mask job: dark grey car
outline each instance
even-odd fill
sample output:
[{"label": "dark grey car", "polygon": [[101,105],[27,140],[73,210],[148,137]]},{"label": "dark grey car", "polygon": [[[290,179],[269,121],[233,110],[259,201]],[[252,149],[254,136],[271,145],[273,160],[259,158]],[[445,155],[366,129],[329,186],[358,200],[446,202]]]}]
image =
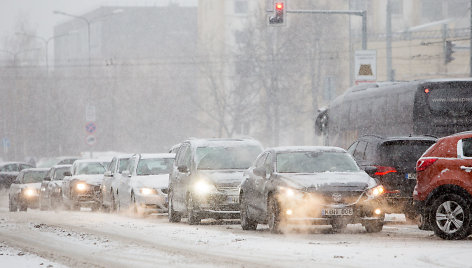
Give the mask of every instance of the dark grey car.
[{"label": "dark grey car", "polygon": [[291,223],[320,224],[332,225],[335,230],[345,228],[348,223],[362,223],[368,232],[378,232],[382,230],[384,217],[383,206],[383,187],[366,173],[360,169],[354,160],[345,150],[335,147],[280,147],[266,150],[258,157],[253,166],[247,170],[246,177],[241,186],[240,195],[241,223],[243,230],[256,229],[259,223],[268,223],[272,232],[279,232],[283,226]]},{"label": "dark grey car", "polygon": [[70,173],[71,165],[55,165],[49,170],[47,175],[41,184],[39,200],[39,204],[40,210],[55,209],[62,205],[62,195],[61,191],[62,185],[62,181],[65,176],[66,171]]},{"label": "dark grey car", "polygon": [[12,183],[16,178],[21,170],[28,168],[32,168],[35,167],[30,164],[21,162],[3,162],[5,163],[0,163],[0,189],[4,188],[8,189]]},{"label": "dark grey car", "polygon": [[169,222],[179,222],[182,216],[188,216],[188,224],[198,224],[204,218],[228,219],[239,218],[239,186],[243,178],[243,173],[262,150],[261,144],[257,141],[250,139],[191,139],[182,143],[178,150],[169,181]]}]

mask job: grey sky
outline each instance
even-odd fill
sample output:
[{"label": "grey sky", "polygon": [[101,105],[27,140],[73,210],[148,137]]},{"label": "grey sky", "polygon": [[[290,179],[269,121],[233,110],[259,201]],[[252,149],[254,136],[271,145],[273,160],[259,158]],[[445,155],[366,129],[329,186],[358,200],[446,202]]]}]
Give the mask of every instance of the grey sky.
[{"label": "grey sky", "polygon": [[0,0],[0,38],[15,34],[14,26],[20,17],[26,17],[39,36],[48,37],[52,35],[54,25],[59,22],[67,20],[67,17],[52,14],[54,10],[58,10],[79,15],[92,10],[100,6],[113,5],[119,6],[146,5],[153,6],[166,4],[170,2],[179,2],[183,5],[195,5],[199,0]]}]

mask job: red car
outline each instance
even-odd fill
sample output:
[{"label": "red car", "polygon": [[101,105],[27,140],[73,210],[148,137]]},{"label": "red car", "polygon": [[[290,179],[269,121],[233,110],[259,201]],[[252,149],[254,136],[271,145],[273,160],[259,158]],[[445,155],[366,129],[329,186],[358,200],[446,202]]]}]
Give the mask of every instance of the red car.
[{"label": "red car", "polygon": [[444,239],[463,239],[472,234],[472,131],[460,133],[445,137],[440,139],[426,151],[418,161],[416,166],[417,176],[417,183],[414,190],[413,195],[416,207],[421,216],[420,225],[420,229],[433,230],[436,235]]}]

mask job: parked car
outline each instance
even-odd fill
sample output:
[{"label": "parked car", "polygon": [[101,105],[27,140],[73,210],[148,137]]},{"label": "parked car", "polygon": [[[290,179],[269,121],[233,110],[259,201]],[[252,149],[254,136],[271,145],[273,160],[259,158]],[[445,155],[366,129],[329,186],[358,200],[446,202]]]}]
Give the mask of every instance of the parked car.
[{"label": "parked car", "polygon": [[21,171],[13,182],[9,190],[9,211],[15,212],[19,209],[21,211],[27,211],[27,208],[38,208],[39,202],[39,197],[40,187],[41,183],[46,176],[49,169],[39,168],[28,168]]},{"label": "parked car", "polygon": [[96,211],[100,206],[100,188],[106,168],[109,165],[110,161],[97,159],[84,159],[82,160],[76,160],[71,167],[71,172],[65,172],[65,177],[62,184],[62,192],[63,202],[66,207],[72,209],[79,209],[82,207],[88,207]]},{"label": "parked car", "polygon": [[179,144],[176,144],[170,148],[169,153],[171,153],[176,154],[178,150],[181,145],[181,143],[177,143]]},{"label": "parked car", "polygon": [[118,188],[118,199],[119,209],[131,207],[136,214],[142,215],[153,213],[167,213],[167,197],[169,181],[169,174],[172,169],[175,156],[174,154],[134,154],[129,160],[129,164],[128,169],[123,171]]},{"label": "parked car", "polygon": [[371,176],[379,180],[386,190],[386,199],[389,205],[386,209],[386,213],[404,213],[407,218],[413,220],[418,216],[413,205],[412,193],[416,182],[416,162],[420,157],[430,146],[436,142],[436,138],[427,136],[401,137],[383,137],[372,135],[368,135],[362,137],[351,145],[347,151],[351,153],[361,168],[365,170]]},{"label": "parked car", "polygon": [[75,160],[79,159],[79,157],[71,156],[61,156],[63,157],[43,158],[39,159],[39,160],[36,165],[37,167],[44,168],[50,168],[56,165],[72,165]]},{"label": "parked car", "polygon": [[464,239],[472,233],[472,138],[472,132],[465,132],[441,138],[425,152],[418,161],[416,166],[417,176],[417,183],[414,189],[413,196],[417,208],[421,216],[421,220],[420,229],[432,229],[436,235],[444,239]]},{"label": "parked car", "polygon": [[5,163],[0,163],[0,189],[4,188],[8,189],[12,183],[17,177],[20,171],[27,168],[33,168],[35,167],[30,164],[21,162],[3,162]]},{"label": "parked car", "polygon": [[241,185],[240,195],[241,225],[244,230],[256,230],[258,223],[267,223],[271,231],[278,233],[288,224],[292,223],[329,224],[336,230],[342,229],[351,223],[361,223],[365,228],[367,232],[379,232],[383,229],[384,217],[383,208],[385,204],[383,198],[384,188],[365,172],[361,170],[354,160],[345,150],[335,147],[279,147],[266,150],[258,157],[253,166],[249,168]]},{"label": "parked car", "polygon": [[169,186],[169,222],[179,222],[182,216],[187,216],[189,224],[198,224],[203,218],[228,219],[239,218],[239,186],[243,178],[243,173],[262,150],[262,146],[258,141],[251,139],[191,139],[182,143],[178,151],[170,177]]},{"label": "parked car", "polygon": [[56,165],[48,170],[47,175],[41,183],[39,201],[39,206],[40,210],[55,209],[59,207],[62,203],[62,183],[66,172],[70,172],[71,165]]},{"label": "parked car", "polygon": [[101,207],[106,211],[115,211],[117,207],[117,193],[119,183],[121,179],[121,175],[124,170],[128,167],[130,155],[120,155],[113,158],[104,175],[103,181],[101,187]]}]

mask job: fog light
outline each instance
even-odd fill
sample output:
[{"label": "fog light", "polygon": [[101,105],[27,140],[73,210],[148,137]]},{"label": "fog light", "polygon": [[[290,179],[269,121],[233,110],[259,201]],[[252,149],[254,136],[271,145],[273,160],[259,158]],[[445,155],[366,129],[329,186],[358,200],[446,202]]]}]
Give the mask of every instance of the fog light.
[{"label": "fog light", "polygon": [[289,208],[286,212],[286,214],[290,216],[291,215],[293,214],[293,211],[290,209]]},{"label": "fog light", "polygon": [[376,213],[374,214],[380,215],[381,214],[381,210],[380,209],[376,209],[374,212]]}]

